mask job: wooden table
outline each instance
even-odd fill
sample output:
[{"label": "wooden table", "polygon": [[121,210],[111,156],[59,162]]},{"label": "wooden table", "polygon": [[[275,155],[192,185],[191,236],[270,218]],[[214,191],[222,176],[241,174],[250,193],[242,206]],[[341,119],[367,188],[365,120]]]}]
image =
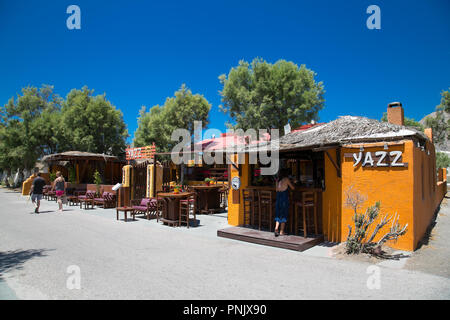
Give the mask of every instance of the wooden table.
[{"label": "wooden table", "polygon": [[189,187],[197,192],[197,207],[201,213],[212,213],[217,211],[221,211],[220,204],[220,195],[219,190],[223,188],[223,185],[195,185]]},{"label": "wooden table", "polygon": [[79,202],[78,197],[73,195],[68,195],[67,198],[68,204],[69,206],[73,205],[77,205]]},{"label": "wooden table", "polygon": [[90,199],[78,199],[78,200],[80,204],[80,209],[82,209],[82,206],[84,202],[84,209],[88,209],[89,208],[89,204],[90,204],[92,209],[94,209],[94,199],[88,198]]},{"label": "wooden table", "polygon": [[160,220],[164,223],[167,223],[173,225],[179,225],[179,216],[180,200],[184,199],[194,194],[194,193],[190,192],[186,192],[176,193],[171,192],[169,193],[158,193],[158,197],[163,199],[165,203],[165,207],[163,211],[163,216]]},{"label": "wooden table", "polygon": [[127,221],[127,212],[130,212],[133,217],[133,220],[135,220],[135,209],[134,209],[131,207],[118,207],[116,208],[117,220],[119,220],[119,213],[120,211],[124,212],[125,221]]}]

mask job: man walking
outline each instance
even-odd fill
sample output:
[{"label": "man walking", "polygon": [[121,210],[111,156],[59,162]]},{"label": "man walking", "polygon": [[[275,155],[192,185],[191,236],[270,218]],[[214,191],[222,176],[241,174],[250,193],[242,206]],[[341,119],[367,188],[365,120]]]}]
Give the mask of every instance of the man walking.
[{"label": "man walking", "polygon": [[42,178],[40,173],[38,172],[36,177],[33,182],[30,193],[31,193],[31,197],[32,201],[35,206],[35,213],[39,213],[40,201],[42,199],[43,195],[43,189],[46,183],[44,179]]}]

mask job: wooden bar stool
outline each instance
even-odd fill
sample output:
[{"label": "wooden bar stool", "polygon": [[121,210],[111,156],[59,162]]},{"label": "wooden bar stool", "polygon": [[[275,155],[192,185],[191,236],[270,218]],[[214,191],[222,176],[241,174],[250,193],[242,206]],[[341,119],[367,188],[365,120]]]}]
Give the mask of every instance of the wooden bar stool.
[{"label": "wooden bar stool", "polygon": [[228,200],[229,186],[227,185],[223,185],[221,189],[219,190],[220,196],[220,204],[223,209],[225,209],[227,206],[228,208]]},{"label": "wooden bar stool", "polygon": [[192,213],[194,217],[194,220],[197,224],[196,215],[196,194],[194,193],[191,195],[186,199],[180,200],[179,213],[179,225],[181,226],[182,223],[186,223],[187,227],[188,228],[189,228],[190,214]]},{"label": "wooden bar stool", "polygon": [[261,230],[263,220],[263,218],[266,223],[268,219],[268,222],[269,230],[272,230],[273,217],[274,207],[275,198],[272,191],[261,190],[258,192],[259,198],[259,230]]},{"label": "wooden bar stool", "polygon": [[252,205],[253,197],[253,190],[249,189],[243,189],[242,191],[243,195],[243,199],[244,217],[244,225],[253,225]]},{"label": "wooden bar stool", "polygon": [[303,209],[302,210],[303,222],[303,229],[305,239],[307,235],[308,224],[310,219],[307,217],[309,209],[313,208],[313,212],[314,226],[315,234],[318,234],[317,213],[317,196],[316,192],[311,192],[307,191],[302,193],[302,199],[295,202],[295,234],[298,235],[298,218],[299,208]]},{"label": "wooden bar stool", "polygon": [[163,198],[157,197],[156,200],[157,201],[156,206],[156,214],[157,222],[159,222],[159,219],[163,216],[163,212],[165,209],[165,202]]}]

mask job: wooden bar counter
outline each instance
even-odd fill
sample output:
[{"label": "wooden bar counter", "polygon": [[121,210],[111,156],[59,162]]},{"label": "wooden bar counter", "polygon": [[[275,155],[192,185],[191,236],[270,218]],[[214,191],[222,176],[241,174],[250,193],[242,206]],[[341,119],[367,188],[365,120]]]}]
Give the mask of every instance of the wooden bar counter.
[{"label": "wooden bar counter", "polygon": [[[322,188],[311,187],[301,186],[295,186],[295,190],[288,189],[289,191],[289,214],[286,229],[291,235],[295,233],[295,227],[294,223],[296,217],[294,217],[295,213],[294,206],[295,201],[300,201],[301,199],[302,192],[312,192],[316,193],[318,218],[319,234],[322,234],[322,192],[323,192]],[[250,190],[255,192],[260,191],[269,191],[276,192],[276,186],[248,186],[244,189]]]},{"label": "wooden bar counter", "polygon": [[201,213],[212,213],[221,210],[220,205],[220,195],[219,191],[224,185],[220,185],[214,184],[216,185],[194,185],[189,187],[197,192],[197,207]]},{"label": "wooden bar counter", "polygon": [[178,224],[179,220],[179,216],[180,200],[185,199],[194,193],[188,192],[182,192],[180,193],[158,193],[158,197],[162,198],[165,202],[165,207],[163,211],[163,216],[161,219],[162,222],[168,223],[173,225]]}]

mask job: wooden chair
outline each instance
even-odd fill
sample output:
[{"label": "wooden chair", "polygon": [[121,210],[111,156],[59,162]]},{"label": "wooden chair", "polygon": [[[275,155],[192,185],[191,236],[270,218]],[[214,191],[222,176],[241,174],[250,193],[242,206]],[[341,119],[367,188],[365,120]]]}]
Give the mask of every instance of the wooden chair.
[{"label": "wooden chair", "polygon": [[[187,228],[189,228],[189,218],[191,213],[192,213],[194,217],[194,221],[196,222],[197,201],[197,195],[195,192],[186,199],[180,200],[179,213],[179,225],[181,226],[182,222],[187,224]],[[188,192],[192,192],[192,189],[188,187],[186,190]]]},{"label": "wooden chair", "polygon": [[224,184],[223,185],[221,189],[219,189],[220,197],[220,203],[223,209],[225,209],[228,205],[228,200],[229,186]]},{"label": "wooden chair", "polygon": [[51,190],[51,185],[45,185],[43,188],[43,198],[47,200],[49,200],[49,193]]},{"label": "wooden chair", "polygon": [[76,192],[77,198],[77,200],[80,204],[80,209],[82,208],[82,204],[85,203],[85,209],[86,209],[88,204],[91,203],[93,208],[94,201],[93,203],[95,196],[96,192],[91,190],[87,190],[86,192]]},{"label": "wooden chair", "polygon": [[93,203],[94,201],[94,205],[98,205],[103,207],[104,209],[109,208],[115,208],[116,206],[116,195],[112,193],[108,192],[103,192],[102,197],[98,198],[94,198]]},{"label": "wooden chair", "polygon": [[271,229],[272,231],[272,226],[274,214],[274,210],[275,200],[274,193],[271,191],[263,190],[259,190],[258,195],[259,193],[259,229],[260,231],[263,226],[263,222],[268,225],[270,231]]},{"label": "wooden chair", "polygon": [[295,202],[295,230],[296,236],[298,233],[298,221],[299,211],[300,207],[302,210],[303,230],[304,236],[306,239],[308,232],[308,226],[309,220],[308,213],[309,209],[313,209],[313,213],[314,227],[315,234],[318,234],[317,213],[317,195],[315,192],[311,192],[302,192],[302,199]]}]

